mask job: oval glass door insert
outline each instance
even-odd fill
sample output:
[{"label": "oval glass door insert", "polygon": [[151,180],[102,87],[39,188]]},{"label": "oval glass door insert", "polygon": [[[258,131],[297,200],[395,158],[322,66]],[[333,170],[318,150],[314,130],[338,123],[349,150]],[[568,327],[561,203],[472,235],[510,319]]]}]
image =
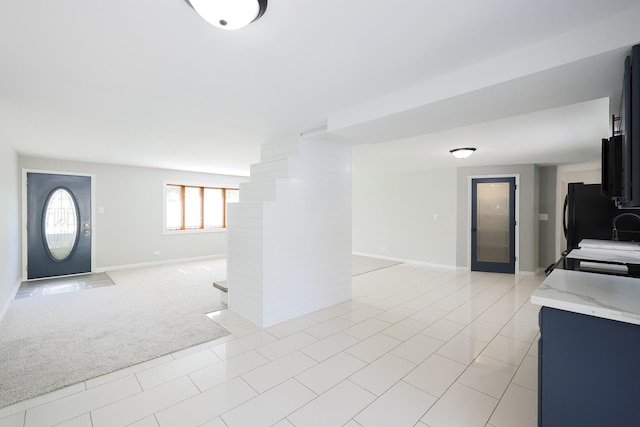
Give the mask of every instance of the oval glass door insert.
[{"label": "oval glass door insert", "polygon": [[70,256],[74,249],[78,235],[78,224],[79,224],[76,204],[72,194],[67,190],[63,188],[57,188],[50,196],[45,206],[44,215],[44,233],[48,251],[55,260],[64,261]]}]

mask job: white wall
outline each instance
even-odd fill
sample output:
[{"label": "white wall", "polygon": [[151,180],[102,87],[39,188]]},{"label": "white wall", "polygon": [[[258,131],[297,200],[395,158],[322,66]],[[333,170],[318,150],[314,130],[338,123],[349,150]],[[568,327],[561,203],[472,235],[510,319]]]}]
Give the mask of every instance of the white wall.
[{"label": "white wall", "polygon": [[355,168],[353,172],[353,251],[358,253],[453,268],[456,264],[457,173],[455,168],[375,175],[361,173]]},{"label": "white wall", "polygon": [[[467,167],[387,174],[360,173],[356,167],[353,172],[353,252],[452,268],[468,268],[469,176],[518,174],[520,178],[519,199],[520,204],[519,243],[519,272],[536,272],[539,267],[539,234],[544,233],[545,251],[549,246],[548,241],[554,239],[554,213],[553,199],[555,195],[553,184],[548,182],[540,183],[538,168],[533,165],[513,165],[509,166]],[[541,228],[539,221],[539,188],[553,193],[544,199],[545,209],[549,211],[550,221]],[[435,213],[438,220],[432,219]]]},{"label": "white wall", "polygon": [[351,297],[351,221],[351,147],[333,142],[303,138],[293,147],[288,144],[271,144],[262,147],[261,164],[252,166],[251,181],[240,187],[240,203],[229,207],[229,229],[228,272],[229,308],[264,327],[272,325],[346,300]]},{"label": "white wall", "polygon": [[[208,185],[235,187],[248,178],[242,177],[197,173],[160,169],[133,167],[94,163],[67,161],[28,157],[19,157],[19,168],[76,173],[95,174],[95,189],[96,207],[105,209],[103,214],[96,213],[93,228],[93,237],[96,243],[94,256],[96,270],[132,265],[226,254],[226,232],[170,235],[163,235],[163,180],[172,180],[176,182],[196,183]],[[154,255],[154,251],[159,251],[160,255]]]},{"label": "white wall", "polygon": [[555,249],[555,242],[556,224],[557,220],[561,222],[562,218],[557,218],[556,213],[556,186],[557,166],[539,167],[540,175],[540,183],[539,198],[540,202],[539,209],[540,214],[547,214],[548,220],[539,219],[539,267],[544,269],[557,260]]},{"label": "white wall", "polygon": [[20,275],[20,244],[19,233],[20,227],[19,212],[20,188],[19,184],[18,157],[13,147],[0,136],[0,193],[0,248],[0,319],[2,318],[19,285]]}]

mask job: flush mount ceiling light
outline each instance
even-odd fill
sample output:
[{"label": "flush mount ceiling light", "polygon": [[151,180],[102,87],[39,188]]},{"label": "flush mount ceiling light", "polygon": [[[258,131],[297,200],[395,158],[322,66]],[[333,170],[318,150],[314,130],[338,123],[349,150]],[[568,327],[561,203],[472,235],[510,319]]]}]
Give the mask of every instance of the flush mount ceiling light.
[{"label": "flush mount ceiling light", "polygon": [[450,150],[450,153],[455,157],[461,159],[467,158],[468,157],[476,151],[476,148],[469,147],[465,147],[463,148],[458,148]]},{"label": "flush mount ceiling light", "polygon": [[261,17],[265,13],[267,5],[267,0],[185,0],[202,18],[212,25],[222,29],[230,30],[234,30],[242,28]]}]

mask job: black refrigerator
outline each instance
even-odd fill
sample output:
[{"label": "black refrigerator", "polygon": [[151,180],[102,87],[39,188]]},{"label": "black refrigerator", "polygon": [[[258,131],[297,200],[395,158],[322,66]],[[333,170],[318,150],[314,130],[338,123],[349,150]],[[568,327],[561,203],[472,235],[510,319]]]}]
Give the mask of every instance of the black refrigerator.
[{"label": "black refrigerator", "polygon": [[600,184],[569,183],[567,195],[564,204],[563,227],[567,243],[567,251],[577,248],[580,241],[586,239],[613,240],[614,220],[616,224],[618,240],[625,241],[640,241],[640,209],[618,209],[613,202],[602,195]]}]

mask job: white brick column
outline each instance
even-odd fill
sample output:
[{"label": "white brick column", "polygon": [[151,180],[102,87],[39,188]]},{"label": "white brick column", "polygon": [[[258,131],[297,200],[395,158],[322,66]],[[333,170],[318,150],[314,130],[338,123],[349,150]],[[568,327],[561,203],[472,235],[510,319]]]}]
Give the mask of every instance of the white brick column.
[{"label": "white brick column", "polygon": [[351,297],[351,146],[323,140],[301,138],[297,144],[269,144],[262,147],[262,163],[251,167],[251,182],[240,184],[240,202],[229,206],[228,219],[228,276],[227,280],[230,309],[265,327],[347,300]]}]

